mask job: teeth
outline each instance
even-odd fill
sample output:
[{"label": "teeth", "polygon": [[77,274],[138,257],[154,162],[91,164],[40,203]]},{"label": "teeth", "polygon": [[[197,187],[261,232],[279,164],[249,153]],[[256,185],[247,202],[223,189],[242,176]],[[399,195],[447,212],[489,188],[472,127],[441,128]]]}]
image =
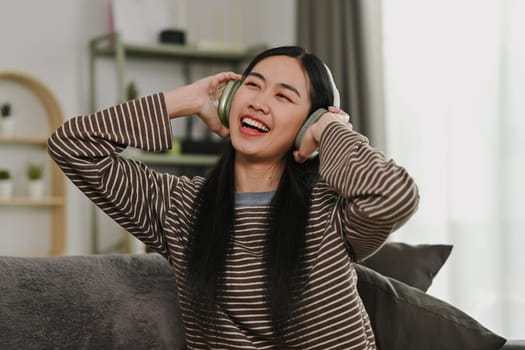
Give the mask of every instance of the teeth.
[{"label": "teeth", "polygon": [[258,129],[264,132],[267,132],[271,130],[261,123],[255,120],[248,118],[243,118],[242,122],[250,126]]}]

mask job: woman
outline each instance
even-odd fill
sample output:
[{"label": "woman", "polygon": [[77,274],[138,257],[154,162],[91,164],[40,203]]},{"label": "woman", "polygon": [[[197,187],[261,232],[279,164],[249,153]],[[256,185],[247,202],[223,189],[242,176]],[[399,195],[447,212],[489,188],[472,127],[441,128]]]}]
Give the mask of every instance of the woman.
[{"label": "woman", "polygon": [[[252,61],[242,76],[232,73],[221,73],[164,93],[160,93],[69,120],[49,138],[49,152],[66,175],[92,200],[122,226],[169,260],[176,272],[179,300],[189,348],[375,349],[374,337],[368,317],[356,289],[356,276],[353,263],[368,256],[378,249],[389,234],[402,224],[416,209],[418,201],[417,187],[405,170],[370,147],[366,138],[353,130],[344,112],[332,106],[337,92],[323,63],[315,56],[297,47],[279,47],[263,52]],[[162,151],[171,147],[170,119],[197,113],[211,130],[231,140],[230,146],[207,178],[189,178],[157,173],[138,163],[118,156],[125,146],[133,146],[148,151]],[[233,99],[227,128],[218,120],[216,102],[208,96],[232,79],[242,79]],[[308,115],[321,107],[330,109],[307,129],[297,150],[293,146],[295,136]]]}]

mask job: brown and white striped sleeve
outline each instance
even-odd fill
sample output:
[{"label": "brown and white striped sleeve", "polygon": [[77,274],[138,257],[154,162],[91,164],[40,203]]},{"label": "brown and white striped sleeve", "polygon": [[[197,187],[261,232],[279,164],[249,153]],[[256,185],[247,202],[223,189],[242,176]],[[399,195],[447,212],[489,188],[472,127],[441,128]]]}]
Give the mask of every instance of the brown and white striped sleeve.
[{"label": "brown and white striped sleeve", "polygon": [[385,159],[384,155],[370,146],[366,137],[339,123],[331,123],[325,130],[321,138],[320,149],[320,172],[325,181],[336,191],[340,194],[339,208],[335,211],[342,225],[341,230],[350,246],[355,259],[359,261],[374,253],[384,242],[389,234],[401,226],[417,209],[419,198],[417,186],[411,177],[404,168],[399,166],[392,160]]},{"label": "brown and white striped sleeve", "polygon": [[155,173],[140,163],[122,158],[118,155],[127,145],[148,151],[161,151],[171,148],[171,127],[167,113],[163,94],[159,93],[114,106],[89,115],[75,117],[67,121],[52,134],[48,141],[49,154],[72,182],[98,206],[123,227],[160,253],[167,255],[165,240],[161,234],[165,213],[168,207],[170,198],[170,189],[175,178]]}]

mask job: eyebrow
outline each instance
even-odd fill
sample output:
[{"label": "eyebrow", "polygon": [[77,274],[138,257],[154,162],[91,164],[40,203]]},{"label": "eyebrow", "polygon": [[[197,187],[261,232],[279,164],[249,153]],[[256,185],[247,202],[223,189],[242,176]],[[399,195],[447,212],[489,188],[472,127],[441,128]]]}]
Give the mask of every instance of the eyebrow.
[{"label": "eyebrow", "polygon": [[[279,83],[278,85],[293,92],[299,97],[301,98],[301,95],[297,89],[293,86],[289,84],[285,83]],[[248,76],[254,76],[266,82],[266,78],[261,74],[262,73],[254,72],[253,71],[249,73]]]}]

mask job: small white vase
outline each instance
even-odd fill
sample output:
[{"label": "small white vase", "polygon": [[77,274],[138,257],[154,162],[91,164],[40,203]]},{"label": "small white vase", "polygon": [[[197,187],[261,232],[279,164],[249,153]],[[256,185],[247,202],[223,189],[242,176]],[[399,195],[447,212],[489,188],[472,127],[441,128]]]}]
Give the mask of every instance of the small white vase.
[{"label": "small white vase", "polygon": [[13,184],[12,180],[0,180],[0,199],[8,199],[12,198],[13,194]]},{"label": "small white vase", "polygon": [[0,117],[0,136],[7,137],[11,137],[14,133],[14,120],[11,116],[6,118]]},{"label": "small white vase", "polygon": [[30,180],[28,183],[28,196],[32,199],[40,199],[44,197],[44,181],[42,180]]}]

